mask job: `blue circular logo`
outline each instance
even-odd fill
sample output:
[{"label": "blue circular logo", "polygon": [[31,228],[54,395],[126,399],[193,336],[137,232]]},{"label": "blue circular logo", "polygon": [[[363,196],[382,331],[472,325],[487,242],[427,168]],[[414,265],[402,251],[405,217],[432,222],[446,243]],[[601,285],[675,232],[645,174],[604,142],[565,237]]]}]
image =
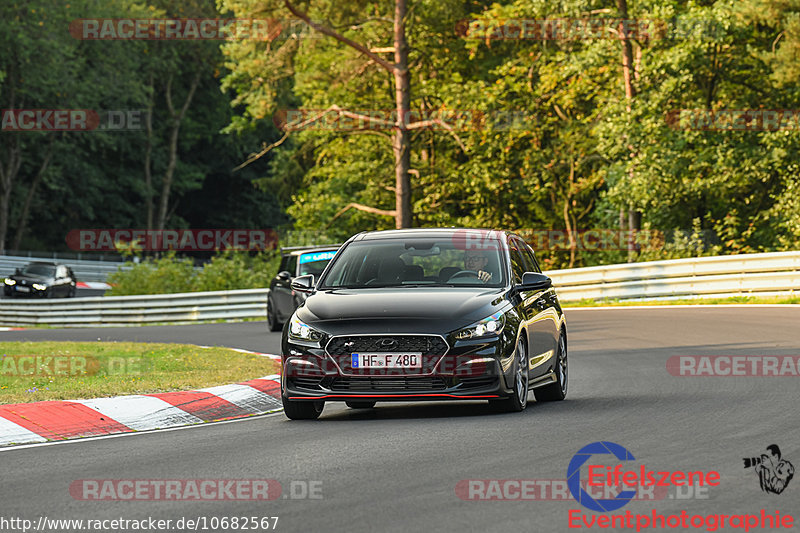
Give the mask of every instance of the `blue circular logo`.
[{"label": "blue circular logo", "polygon": [[626,505],[636,494],[636,490],[624,490],[620,492],[612,499],[593,499],[581,486],[580,470],[582,465],[588,461],[594,454],[613,454],[619,461],[628,461],[635,460],[634,456],[624,447],[616,443],[605,441],[598,441],[585,446],[575,454],[568,465],[567,478],[568,487],[574,499],[583,506],[591,510],[599,512],[607,512],[616,510]]}]

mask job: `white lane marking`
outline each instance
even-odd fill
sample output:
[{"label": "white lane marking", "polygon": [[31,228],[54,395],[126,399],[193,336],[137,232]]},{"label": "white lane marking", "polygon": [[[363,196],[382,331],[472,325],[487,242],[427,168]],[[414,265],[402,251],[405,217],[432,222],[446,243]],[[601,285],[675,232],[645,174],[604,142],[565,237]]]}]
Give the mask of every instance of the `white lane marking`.
[{"label": "white lane marking", "polygon": [[[237,352],[256,355],[269,358],[275,360],[280,361],[282,356],[273,354],[258,352],[247,350],[235,348],[231,348],[222,346],[219,346],[223,348],[228,348],[232,350]],[[213,346],[195,345],[201,348],[214,348]]]},{"label": "white lane marking", "polygon": [[562,306],[562,309],[571,311],[578,310],[608,310],[631,309],[686,309],[709,308],[723,309],[726,308],[800,308],[800,304],[699,304],[695,305],[689,304],[671,305],[668,304],[664,305],[630,305],[587,307],[574,307]]},{"label": "white lane marking", "polygon": [[4,418],[0,417],[0,446],[18,443],[33,443],[38,442],[40,443],[48,441],[45,438],[19,425]]},{"label": "white lane marking", "polygon": [[233,384],[213,387],[198,390],[201,392],[208,392],[245,410],[252,413],[262,412],[271,408],[281,405],[281,400],[260,391],[248,385]]},{"label": "white lane marking", "polygon": [[166,428],[204,422],[199,418],[190,414],[156,397],[135,395],[109,398],[103,398],[84,400],[69,400],[70,402],[83,404],[116,421],[134,430],[144,430]]},{"label": "white lane marking", "polygon": [[8,446],[0,447],[0,453],[9,452],[25,449],[50,446],[76,444],[99,440],[127,437],[141,436],[158,433],[177,431],[222,424],[245,422],[257,419],[278,416],[282,414],[283,409],[277,409],[260,415],[222,421],[208,422],[198,425],[191,425],[171,428],[157,429],[139,432],[120,433],[116,434],[65,440],[51,441],[33,444],[26,444],[15,446]]}]

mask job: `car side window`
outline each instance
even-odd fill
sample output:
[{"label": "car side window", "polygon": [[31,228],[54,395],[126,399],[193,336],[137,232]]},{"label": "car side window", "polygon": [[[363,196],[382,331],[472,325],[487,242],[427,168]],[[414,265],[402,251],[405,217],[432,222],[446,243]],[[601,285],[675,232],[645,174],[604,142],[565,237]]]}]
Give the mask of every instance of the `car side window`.
[{"label": "car side window", "polygon": [[288,257],[288,261],[285,270],[289,271],[292,276],[293,277],[297,275],[297,271],[298,255],[292,255]]},{"label": "car side window", "polygon": [[528,244],[523,242],[520,246],[523,255],[526,260],[528,267],[528,271],[541,273],[542,271],[536,259],[535,254],[533,250]]},{"label": "car side window", "polygon": [[525,264],[517,244],[514,239],[509,239],[509,254],[511,263],[512,275],[512,280],[513,284],[521,284],[523,274],[525,271]]}]

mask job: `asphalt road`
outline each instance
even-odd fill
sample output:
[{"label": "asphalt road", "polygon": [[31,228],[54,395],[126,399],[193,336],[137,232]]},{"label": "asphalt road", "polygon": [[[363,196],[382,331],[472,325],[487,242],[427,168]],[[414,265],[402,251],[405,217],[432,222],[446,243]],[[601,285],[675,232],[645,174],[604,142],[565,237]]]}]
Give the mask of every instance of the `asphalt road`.
[{"label": "asphalt road", "polygon": [[[291,422],[279,415],[177,430],[0,452],[0,517],[110,519],[246,516],[279,516],[278,532],[464,531],[568,531],[569,510],[589,511],[573,501],[461,501],[454,490],[461,479],[564,479],[570,459],[582,446],[601,439],[623,445],[637,458],[633,466],[656,470],[719,471],[722,483],[698,497],[683,500],[672,488],[663,500],[631,502],[618,512],[727,514],[767,512],[800,515],[800,480],[793,480],[782,495],[762,493],[755,472],[743,468],[742,457],[761,456],[768,444],[779,444],[784,458],[800,466],[799,377],[674,377],[666,371],[666,360],[675,355],[800,355],[800,308],[754,308],[573,310],[567,311],[570,345],[570,390],[566,402],[532,405],[520,414],[491,414],[483,403],[439,404],[380,404],[371,411],[355,411],[330,403],[318,422]],[[287,497],[268,502],[103,502],[74,500],[67,489],[75,479],[105,479],[266,478],[279,480]],[[266,333],[263,322],[176,327],[106,328],[91,330],[38,330],[0,333],[0,340],[137,340],[189,342],[276,352],[278,335]],[[301,487],[305,480],[321,485],[321,499],[292,499],[289,487]]]}]

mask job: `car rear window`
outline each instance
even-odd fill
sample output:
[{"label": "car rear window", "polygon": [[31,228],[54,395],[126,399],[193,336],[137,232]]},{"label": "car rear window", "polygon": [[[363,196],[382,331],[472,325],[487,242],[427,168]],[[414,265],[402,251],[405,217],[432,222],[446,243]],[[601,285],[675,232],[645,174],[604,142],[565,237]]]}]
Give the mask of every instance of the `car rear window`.
[{"label": "car rear window", "polygon": [[332,250],[330,251],[326,251],[300,254],[299,259],[299,264],[300,270],[299,275],[305,275],[312,274],[316,276],[319,276],[336,253],[337,252]]}]

